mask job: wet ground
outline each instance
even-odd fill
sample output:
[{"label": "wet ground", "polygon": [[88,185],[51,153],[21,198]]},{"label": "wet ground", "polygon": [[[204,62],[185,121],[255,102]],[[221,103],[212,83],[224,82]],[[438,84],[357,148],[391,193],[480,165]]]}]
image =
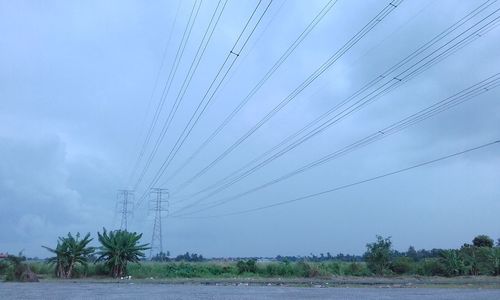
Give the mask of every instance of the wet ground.
[{"label": "wet ground", "polygon": [[287,299],[459,299],[500,299],[500,289],[464,288],[396,288],[372,287],[343,287],[331,288],[309,287],[270,286],[234,285],[223,286],[209,285],[183,284],[134,283],[91,283],[66,281],[68,282],[11,283],[0,283],[0,299]]}]

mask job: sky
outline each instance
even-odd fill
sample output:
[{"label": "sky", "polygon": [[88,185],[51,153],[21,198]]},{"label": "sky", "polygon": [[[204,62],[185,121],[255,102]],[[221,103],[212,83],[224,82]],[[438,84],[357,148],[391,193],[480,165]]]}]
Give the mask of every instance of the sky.
[{"label": "sky", "polygon": [[[189,251],[209,257],[299,255],[323,252],[361,254],[376,235],[391,236],[396,250],[459,247],[481,233],[500,239],[500,144],[494,145],[399,174],[286,205],[235,215],[228,214],[284,201],[344,185],[448,155],[500,139],[500,88],[492,89],[406,129],[285,180],[210,209],[209,205],[270,181],[337,150],[500,72],[500,27],[473,35],[474,39],[416,75],[245,178],[209,197],[191,196],[239,169],[348,97],[485,2],[404,0],[300,93],[220,161],[180,191],[180,185],[203,169],[260,121],[384,8],[390,1],[370,0],[338,1],[220,133],[183,168],[176,171],[239,104],[329,1],[274,0],[263,13],[269,1],[227,1],[222,14],[149,168],[144,167],[174,104],[218,1],[205,0],[201,4],[184,47],[181,42],[192,9],[199,1],[0,1],[0,251],[42,257],[50,256],[41,246],[54,246],[59,235],[90,232],[94,238],[101,229],[119,229],[121,221],[117,203],[118,189],[135,189],[134,207],[128,218],[128,230],[143,233],[143,242],[152,242],[154,215],[149,187],[169,189],[168,208],[162,215],[163,249],[175,255]],[[213,80],[221,85],[157,184],[150,184],[196,109]],[[492,12],[489,21],[498,16],[499,3],[493,3],[453,32],[448,45],[469,33],[459,34]],[[255,8],[255,14],[241,37],[249,40],[237,55],[229,53]],[[227,57],[235,62],[224,79],[216,73]],[[160,99],[165,101],[155,126],[151,127]],[[436,49],[438,45],[414,59],[415,64]],[[182,54],[175,69],[176,52],[184,48]],[[168,95],[162,97],[162,91],[171,81]],[[149,143],[145,143],[149,128],[153,128]],[[191,204],[183,213],[178,210]]]}]

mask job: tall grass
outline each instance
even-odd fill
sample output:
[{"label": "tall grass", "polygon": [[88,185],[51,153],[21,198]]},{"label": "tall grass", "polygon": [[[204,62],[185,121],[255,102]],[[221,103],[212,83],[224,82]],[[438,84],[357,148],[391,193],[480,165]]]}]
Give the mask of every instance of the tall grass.
[{"label": "tall grass", "polygon": [[[144,262],[140,264],[129,264],[128,269],[128,275],[138,279],[153,278],[157,279],[166,278],[223,278],[246,277],[287,278],[320,277],[328,277],[333,275],[356,276],[370,275],[365,263],[327,262],[308,262],[304,261],[296,262],[259,262],[255,264],[255,268],[243,269],[239,268],[237,262],[217,262],[209,261],[207,262]],[[87,268],[79,267],[75,270],[75,278],[109,276],[109,271],[102,263],[96,264],[89,264]],[[30,262],[30,266],[34,272],[46,278],[54,277],[54,267],[43,262]]]}]

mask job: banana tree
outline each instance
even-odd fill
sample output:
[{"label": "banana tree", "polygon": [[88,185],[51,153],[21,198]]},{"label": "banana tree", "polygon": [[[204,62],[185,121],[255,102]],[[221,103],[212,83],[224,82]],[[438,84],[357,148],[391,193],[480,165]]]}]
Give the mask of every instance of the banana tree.
[{"label": "banana tree", "polygon": [[443,265],[445,267],[446,273],[449,276],[455,276],[462,275],[465,271],[465,265],[463,260],[460,256],[458,251],[456,250],[444,250],[440,255],[440,261]]},{"label": "banana tree", "polygon": [[90,237],[90,233],[88,233],[80,240],[80,233],[77,233],[75,237],[70,233],[68,233],[67,237],[59,237],[56,247],[54,249],[46,246],[41,246],[56,255],[48,259],[48,264],[55,264],[55,275],[60,278],[72,278],[75,268],[78,264],[86,267],[88,262],[88,258],[96,249],[87,245],[93,240]]},{"label": "banana tree", "polygon": [[139,263],[140,260],[145,257],[145,251],[149,249],[148,244],[139,244],[139,241],[143,235],[135,232],[129,232],[125,230],[118,230],[107,232],[105,228],[103,228],[103,233],[98,233],[98,239],[102,246],[99,248],[98,255],[100,255],[95,262],[104,261],[114,278],[126,275],[128,262]]}]

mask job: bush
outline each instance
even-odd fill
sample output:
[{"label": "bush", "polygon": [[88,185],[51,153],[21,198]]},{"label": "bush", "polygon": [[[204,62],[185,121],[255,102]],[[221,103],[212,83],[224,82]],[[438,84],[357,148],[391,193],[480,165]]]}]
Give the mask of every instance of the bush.
[{"label": "bush", "polygon": [[32,271],[37,274],[49,275],[53,275],[55,273],[54,268],[55,267],[48,264],[40,262],[30,262],[29,265]]},{"label": "bush", "polygon": [[277,263],[271,263],[267,264],[265,269],[266,273],[266,275],[271,277],[275,276],[286,277],[295,275],[295,272],[293,267],[294,266],[287,262],[281,262]]},{"label": "bush", "polygon": [[476,252],[477,268],[480,275],[498,275],[500,270],[500,249],[494,248],[480,247],[482,248],[477,248]]},{"label": "bush", "polygon": [[91,272],[91,274],[98,276],[105,276],[109,275],[110,271],[109,267],[102,263],[97,263],[93,265],[93,270],[89,271]]},{"label": "bush", "polygon": [[446,275],[446,271],[444,266],[436,259],[430,258],[432,259],[426,259],[420,262],[419,263],[417,267],[416,273],[419,275],[426,276],[444,276]]},{"label": "bush", "polygon": [[296,264],[297,270],[299,272],[297,272],[300,277],[309,277],[307,278],[317,277],[321,275],[321,273],[317,265],[308,263],[309,262],[301,261]]},{"label": "bush", "polygon": [[375,242],[366,244],[367,250],[364,256],[368,267],[372,272],[378,275],[382,275],[386,274],[389,269],[390,265],[391,249],[392,243],[390,238],[384,238],[381,236],[376,236],[377,240]]},{"label": "bush", "polygon": [[6,261],[2,260],[0,260],[0,275],[5,275],[7,272],[7,268],[8,270],[9,265]]},{"label": "bush", "polygon": [[256,261],[257,260],[251,259],[246,261],[238,261],[236,265],[236,266],[238,270],[238,274],[247,273],[255,273],[257,272],[257,268]]},{"label": "bush", "polygon": [[9,255],[7,259],[9,265],[6,270],[6,276],[5,280],[8,281],[37,282],[38,282],[38,278],[34,272],[31,269],[29,265],[25,263],[26,259],[20,252],[19,256]]},{"label": "bush", "polygon": [[342,275],[342,268],[340,263],[336,262],[330,262],[325,265],[325,269],[332,275]]},{"label": "bush", "polygon": [[472,245],[464,244],[459,251],[460,255],[463,259],[467,272],[471,275],[492,275],[496,273],[495,270],[496,263],[495,258],[495,248],[483,247],[479,247]]},{"label": "bush", "polygon": [[365,266],[367,265],[359,263],[353,262],[349,264],[348,264],[346,269],[343,271],[344,275],[351,276],[366,276],[371,275],[370,270]]},{"label": "bush", "polygon": [[456,276],[464,274],[465,270],[465,266],[464,262],[462,258],[456,250],[449,250],[441,252],[440,262],[443,266],[445,271],[446,276]]},{"label": "bush", "polygon": [[411,273],[411,272],[413,268],[413,261],[411,258],[407,257],[398,257],[392,262],[390,266],[390,270],[396,274],[406,274]]}]

